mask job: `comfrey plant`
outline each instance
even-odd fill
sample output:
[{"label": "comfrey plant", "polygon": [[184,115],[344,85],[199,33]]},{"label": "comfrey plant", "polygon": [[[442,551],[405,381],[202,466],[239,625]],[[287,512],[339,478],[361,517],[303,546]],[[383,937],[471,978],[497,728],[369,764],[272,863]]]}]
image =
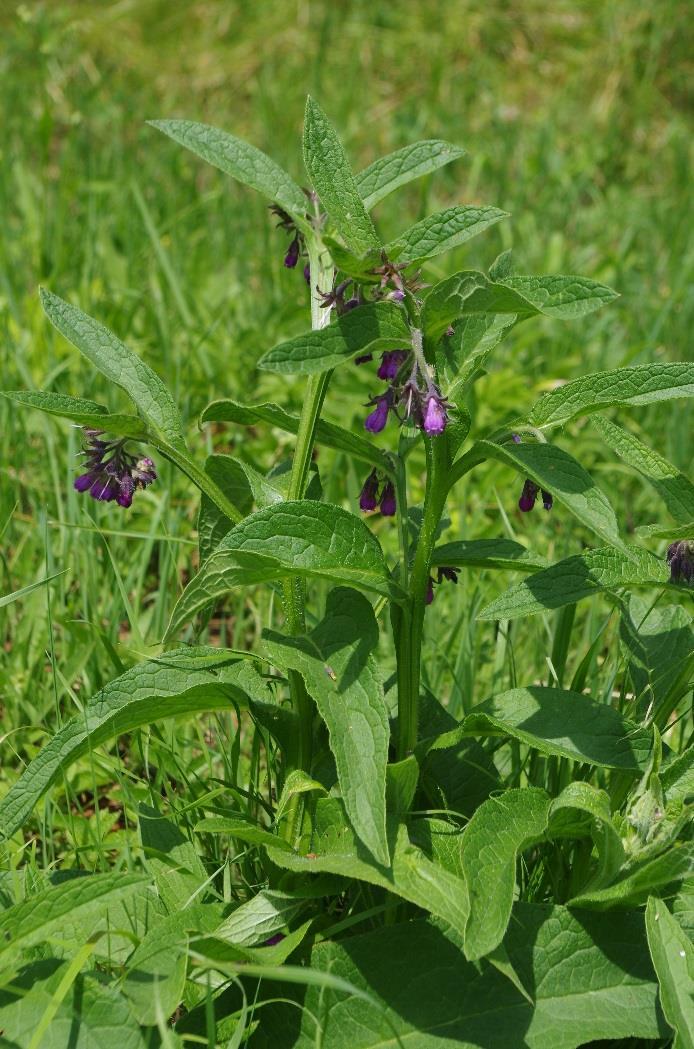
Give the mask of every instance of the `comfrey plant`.
[{"label": "comfrey plant", "polygon": [[[25,1045],[27,949],[59,930],[62,914],[81,925],[72,962],[50,941],[43,952],[42,1015],[54,1017],[81,969],[81,999],[118,1018],[120,1044],[370,1048],[386,1045],[555,1049],[632,1038],[692,1044],[691,733],[688,699],[694,660],[689,600],[694,564],[694,486],[662,457],[602,413],[692,394],[694,365],[673,363],[640,364],[578,378],[543,394],[524,416],[503,417],[487,432],[475,427],[469,395],[508,332],[540,315],[555,321],[580,319],[616,297],[609,288],[583,277],[516,275],[507,251],[485,273],[465,269],[432,284],[427,264],[508,216],[493,206],[451,206],[383,244],[369,213],[388,193],[461,157],[463,150],[441,141],[416,142],[353,175],[335,131],[316,101],[308,99],[303,154],[311,187],[302,190],[270,157],[228,134],[187,120],[154,122],[161,132],[267,197],[287,239],[283,264],[308,282],[312,328],[266,351],[258,366],[300,384],[303,406],[298,417],[275,405],[216,400],[203,411],[202,422],[275,426],[296,436],[290,474],[261,473],[244,460],[216,454],[202,467],[186,442],[178,410],[163,382],[113,334],[71,304],[43,290],[42,305],[55,327],[134,401],[135,414],[113,414],[99,404],[46,391],[6,395],[84,426],[84,461],[74,485],[78,492],[125,507],[157,477],[155,463],[167,458],[199,488],[201,567],[176,604],[162,654],[134,665],[97,695],[48,742],[0,804],[4,838],[18,835],[41,798],[81,756],[109,738],[162,718],[233,709],[246,712],[269,755],[267,797],[254,785],[224,781],[188,805],[203,817],[188,837],[158,812],[142,806],[139,817],[144,856],[141,872],[102,874],[48,884],[0,916],[12,977],[0,1025],[12,1044]],[[468,695],[462,711],[449,710],[422,677],[425,617],[437,615],[436,590],[480,569],[523,574],[477,614],[505,634],[511,619],[556,611],[548,685],[530,680],[490,696]],[[493,460],[518,473],[504,512],[551,510],[598,540],[554,565],[508,537],[440,540],[446,506],[459,521],[458,486]],[[604,445],[655,489],[674,523],[643,529],[644,537],[672,542],[665,557],[624,539],[610,501],[578,461],[549,437],[582,418]],[[175,641],[227,593],[260,586],[279,596],[257,652]],[[593,635],[568,688],[564,685],[577,603],[601,594],[619,620],[624,660],[601,691],[587,689],[592,667],[602,659],[602,628]],[[360,433],[320,418],[335,368],[368,369],[370,393]],[[316,444],[355,461],[362,482],[358,511],[325,502],[311,462]],[[207,849],[211,834],[228,844],[221,863]],[[112,936],[127,926],[129,942],[112,955]],[[90,1024],[74,995],[71,1023]],[[381,670],[388,652],[394,653],[394,675]]]}]

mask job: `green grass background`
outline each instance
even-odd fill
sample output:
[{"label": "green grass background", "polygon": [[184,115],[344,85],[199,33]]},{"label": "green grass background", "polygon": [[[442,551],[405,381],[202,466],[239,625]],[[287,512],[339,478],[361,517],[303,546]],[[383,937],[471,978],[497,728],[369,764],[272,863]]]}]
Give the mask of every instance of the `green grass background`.
[{"label": "green grass background", "polygon": [[[519,273],[582,273],[615,287],[622,295],[615,305],[573,326],[533,320],[513,335],[476,391],[480,425],[522,410],[555,381],[601,367],[686,358],[693,319],[690,170],[690,5],[669,0],[599,2],[352,0],[341,3],[218,0],[83,2],[0,4],[0,388],[43,387],[124,405],[52,330],[40,311],[36,286],[44,284],[110,325],[170,383],[189,424],[192,447],[200,461],[213,446],[269,468],[288,454],[283,435],[195,429],[195,418],[210,398],[228,395],[244,400],[276,399],[297,407],[303,387],[255,370],[262,351],[308,324],[306,290],[298,274],[283,270],[284,234],[275,231],[263,201],[146,126],[147,118],[185,117],[214,123],[258,144],[301,180],[300,139],[305,95],[314,93],[338,128],[355,168],[418,137],[443,137],[465,146],[468,157],[380,204],[375,217],[387,238],[428,212],[455,202],[495,204],[513,218],[427,271],[430,281],[464,266],[487,267],[502,249],[514,247]],[[80,437],[70,426],[0,402],[0,594],[64,569],[59,580],[0,611],[0,792],[53,730],[110,676],[155,648],[183,582],[194,568],[196,498],[163,464],[162,479],[126,513],[79,498],[71,489]],[[437,598],[430,683],[455,704],[483,699],[490,689],[544,676],[552,619],[538,617],[508,636],[474,622],[474,613],[505,581],[472,573]],[[128,797],[201,779],[227,757],[232,721],[191,726],[154,728],[69,774],[73,813],[97,782],[117,780]],[[518,479],[494,466],[457,494],[449,537],[515,534],[551,557],[577,550],[586,537],[561,513],[518,518]],[[656,499],[602,453],[589,427],[575,426],[557,439],[582,458],[610,493],[625,531],[664,518]],[[686,472],[691,466],[691,412],[683,401],[621,417]],[[373,383],[363,370],[341,369],[325,409],[329,417],[359,428]],[[97,810],[84,822],[71,820],[67,864],[116,848],[125,832]],[[259,593],[230,604],[214,635],[240,644],[252,641],[269,598]],[[328,495],[354,505],[362,477],[326,455],[320,460]],[[595,682],[608,694],[620,669],[617,646],[595,654]],[[607,616],[600,607],[584,612],[572,662],[581,659]],[[50,835],[42,837],[45,863],[54,861]]]}]

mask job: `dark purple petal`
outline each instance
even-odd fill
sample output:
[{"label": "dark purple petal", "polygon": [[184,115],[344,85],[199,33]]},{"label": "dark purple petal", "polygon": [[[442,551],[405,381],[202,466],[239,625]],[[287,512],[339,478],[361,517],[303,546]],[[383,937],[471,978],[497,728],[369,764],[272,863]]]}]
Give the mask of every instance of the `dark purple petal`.
[{"label": "dark purple petal", "polygon": [[375,510],[378,504],[378,490],[380,486],[376,471],[375,470],[370,473],[365,482],[361,491],[359,501],[360,509],[365,512],[369,512]]},{"label": "dark purple petal", "polygon": [[694,580],[694,540],[683,540],[670,544],[667,553],[667,563],[671,571],[670,582],[689,584]]},{"label": "dark purple petal", "polygon": [[397,510],[395,490],[392,482],[387,481],[382,492],[380,504],[380,509],[383,516],[394,516]]},{"label": "dark purple petal", "polygon": [[306,264],[304,267],[303,274],[306,284],[310,287],[311,280],[310,269],[310,265]]},{"label": "dark purple petal", "polygon": [[362,304],[358,297],[352,297],[344,302],[341,308],[340,312],[343,314],[350,311],[354,309]]},{"label": "dark purple petal", "polygon": [[458,580],[458,571],[454,567],[446,566],[442,566],[438,568],[437,575],[437,580],[440,584],[444,579],[455,584]]},{"label": "dark purple petal", "polygon": [[355,362],[354,362],[357,366],[373,361],[373,354],[368,354],[362,355],[355,358]]},{"label": "dark purple petal", "polygon": [[74,488],[79,492],[85,492],[91,487],[95,480],[97,475],[93,472],[89,472],[77,477],[74,481]]},{"label": "dark purple petal", "polygon": [[544,509],[547,511],[551,510],[553,506],[553,497],[551,493],[543,489],[541,493],[543,504]]},{"label": "dark purple petal", "polygon": [[281,942],[285,938],[285,934],[277,933],[267,939],[262,945],[266,947],[273,946]]},{"label": "dark purple petal", "polygon": [[104,473],[99,475],[90,488],[90,493],[91,497],[99,501],[113,501],[118,495],[120,490],[120,486],[115,478],[109,476]]},{"label": "dark purple petal", "polygon": [[367,417],[364,424],[366,429],[373,434],[381,432],[384,428],[387,422],[389,407],[389,397],[385,396],[376,399],[376,407]]},{"label": "dark purple petal", "polygon": [[520,510],[525,513],[531,511],[534,507],[540,487],[531,480],[526,478],[518,505]]},{"label": "dark purple petal", "polygon": [[433,579],[429,575],[425,597],[425,604],[429,605],[433,602],[434,598],[434,594]]},{"label": "dark purple petal", "polygon": [[127,508],[131,506],[135,489],[135,484],[133,480],[130,476],[126,476],[121,481],[118,494],[116,498],[117,503],[122,507]]},{"label": "dark purple petal", "polygon": [[300,246],[299,245],[299,238],[297,234],[291,242],[284,259],[284,266],[287,268],[295,268],[298,262]]},{"label": "dark purple petal", "polygon": [[409,355],[407,350],[395,350],[382,353],[381,362],[377,371],[377,376],[384,381],[391,381],[396,378],[402,365]]}]

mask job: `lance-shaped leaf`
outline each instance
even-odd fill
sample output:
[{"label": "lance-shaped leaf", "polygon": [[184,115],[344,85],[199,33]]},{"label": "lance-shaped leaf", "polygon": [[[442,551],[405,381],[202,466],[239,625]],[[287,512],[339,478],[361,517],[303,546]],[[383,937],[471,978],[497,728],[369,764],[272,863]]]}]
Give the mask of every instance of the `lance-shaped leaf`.
[{"label": "lance-shaped leaf", "polygon": [[[292,434],[298,434],[299,418],[273,403],[266,403],[255,405],[244,405],[229,399],[225,399],[211,402],[201,415],[201,422],[221,421],[234,422],[240,425],[250,426],[262,421]],[[383,451],[369,440],[338,425],[321,419],[317,423],[316,442],[347,454],[389,472],[393,469]]]},{"label": "lance-shaped leaf", "polygon": [[658,524],[643,526],[639,526],[636,530],[638,535],[648,538],[654,538],[667,539],[672,542],[673,541],[683,539],[691,539],[694,535],[694,520],[682,525],[668,527]]},{"label": "lance-shaped leaf", "polygon": [[232,702],[246,703],[245,694],[231,681],[224,682],[219,674],[205,670],[179,669],[154,660],[141,663],[110,683],[92,697],[82,712],[71,719],[49,740],[0,802],[0,833],[9,838],[22,826],[40,799],[65,770],[85,753],[119,735],[160,719],[219,709],[230,709]]},{"label": "lance-shaped leaf", "polygon": [[[663,1038],[668,1032],[657,1004],[657,985],[648,954],[642,915],[634,913],[574,916],[567,907],[516,903],[503,948],[522,986],[532,989],[532,1002],[495,967],[466,961],[460,950],[460,937],[439,921],[411,920],[340,940],[319,942],[309,958],[312,971],[338,975],[353,985],[353,990],[314,985],[296,1002],[271,1004],[263,1010],[261,1049],[307,1049],[315,1043],[316,1017],[320,1016],[321,1049],[520,1049],[574,1049],[600,1039]],[[295,998],[287,986],[280,993]]]},{"label": "lance-shaped leaf", "polygon": [[102,430],[117,437],[128,437],[141,440],[146,440],[146,428],[141,418],[134,415],[110,414],[104,406],[88,400],[46,391],[5,391],[1,394],[15,403],[42,411],[48,414],[67,419],[81,426]]},{"label": "lance-shaped leaf", "polygon": [[579,415],[587,414],[618,405],[641,405],[667,399],[687,397],[694,395],[694,362],[674,362],[637,365],[609,371],[599,372],[577,378],[543,395],[532,408],[529,417],[530,422],[537,427],[559,425]]},{"label": "lance-shaped leaf", "polygon": [[649,896],[646,908],[646,928],[651,958],[658,978],[661,1005],[666,1019],[675,1032],[673,1049],[690,1049],[694,1044],[694,946],[662,900]]},{"label": "lance-shaped leaf", "polygon": [[509,215],[508,213],[492,206],[468,206],[455,206],[429,216],[412,226],[386,247],[386,254],[400,265],[410,264],[427,259],[448,251],[463,244]]},{"label": "lance-shaped leaf", "polygon": [[356,184],[365,206],[369,210],[377,203],[398,188],[463,156],[466,151],[462,148],[442,140],[422,140],[406,146],[377,160],[355,176]]},{"label": "lance-shaped leaf", "polygon": [[649,895],[655,893],[673,895],[677,890],[694,872],[694,848],[690,842],[677,842],[661,855],[639,862],[638,857],[627,867],[623,869],[618,880],[603,888],[585,890],[571,899],[571,906],[599,910],[617,907],[638,906],[646,902]]},{"label": "lance-shaped leaf", "polygon": [[324,371],[349,360],[358,354],[391,349],[409,345],[409,334],[406,325],[406,315],[401,307],[392,302],[384,301],[364,305],[346,313],[324,328],[310,331],[279,344],[266,353],[258,362],[258,368],[283,374],[310,374]]},{"label": "lance-shaped leaf", "polygon": [[390,817],[388,824],[390,867],[379,865],[357,837],[347,819],[342,800],[328,797],[317,802],[310,843],[310,851],[302,855],[275,849],[268,849],[269,858],[279,867],[299,873],[329,873],[383,887],[446,921],[462,935],[464,931],[468,913],[467,884],[460,878],[429,860],[424,853],[410,842],[405,825]]},{"label": "lance-shaped leaf", "polygon": [[555,445],[545,444],[506,444],[500,445],[490,441],[481,441],[475,446],[481,453],[510,465],[537,484],[541,488],[550,492],[556,501],[563,504],[576,517],[590,529],[613,546],[625,549],[619,534],[615,513],[606,496],[596,485],[592,478],[571,455]]},{"label": "lance-shaped leaf", "polygon": [[482,539],[472,540],[454,541],[435,547],[432,558],[432,564],[438,566],[469,567],[534,572],[547,567],[546,559],[533,553],[519,543],[509,539]]},{"label": "lance-shaped leaf", "polygon": [[41,289],[40,294],[42,306],[52,324],[70,342],[103,374],[126,392],[146,421],[159,435],[177,448],[185,446],[179,412],[166,386],[154,371],[103,325],[72,305],[45,289]]},{"label": "lance-shaped leaf", "polygon": [[474,813],[462,836],[461,852],[463,869],[468,888],[470,908],[464,940],[465,956],[472,961],[492,952],[502,940],[510,919],[514,894],[517,856],[525,848],[541,840],[546,832],[551,800],[542,789],[525,788],[508,790],[500,797],[488,798]]},{"label": "lance-shaped leaf", "polygon": [[465,719],[457,731],[453,730],[440,737],[432,746],[439,747],[452,745],[457,739],[467,735],[508,735],[546,754],[559,756],[604,767],[633,771],[644,771],[651,756],[652,740],[650,732],[625,718],[611,706],[597,702],[586,695],[565,690],[535,686],[510,690],[495,696],[478,705]]},{"label": "lance-shaped leaf", "polygon": [[373,653],[378,644],[378,627],[370,602],[356,591],[341,586],[328,595],[325,618],[307,636],[287,637],[270,630],[263,633],[263,646],[269,662],[285,672],[292,670],[300,673],[328,729],[330,746],[335,759],[340,789],[350,821],[357,834],[379,863],[388,866],[389,858],[386,831],[386,767],[388,758],[389,724],[381,680]]},{"label": "lance-shaped leaf", "polygon": [[295,218],[304,219],[307,208],[307,199],[298,185],[276,162],[256,147],[226,132],[202,123],[184,120],[157,120],[148,122],[153,126],[206,161],[242,183],[258,191],[279,205]]},{"label": "lance-shaped leaf", "polygon": [[[656,491],[672,516],[678,523],[685,524],[694,520],[694,484],[673,465],[626,430],[601,416],[594,416],[592,422],[606,444],[630,466],[636,470]],[[694,364],[691,371],[694,377]]]},{"label": "lance-shaped leaf", "polygon": [[393,595],[395,586],[389,579],[382,552],[377,539],[360,519],[340,507],[304,500],[283,502],[252,514],[228,533],[188,586],[174,609],[167,636],[171,636],[200,610],[235,587],[252,585],[291,576],[318,577],[363,588],[380,594]]},{"label": "lance-shaped leaf", "polygon": [[[483,619],[510,619],[568,605],[600,592],[609,593],[625,587],[658,587],[669,586],[669,570],[663,558],[659,559],[649,552],[630,545],[627,556],[620,551],[610,547],[599,548],[566,558],[513,586],[481,610],[477,617]],[[682,588],[672,588],[684,592]]]},{"label": "lance-shaped leaf", "polygon": [[333,126],[318,103],[309,96],[306,103],[303,143],[305,166],[323,207],[346,244],[359,256],[380,247],[380,242],[362,199],[343,148]]}]

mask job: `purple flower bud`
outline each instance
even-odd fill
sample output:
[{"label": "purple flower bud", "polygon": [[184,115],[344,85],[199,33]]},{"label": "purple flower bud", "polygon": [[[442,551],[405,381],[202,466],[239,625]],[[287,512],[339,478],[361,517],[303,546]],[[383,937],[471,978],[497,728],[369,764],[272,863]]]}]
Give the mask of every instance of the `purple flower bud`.
[{"label": "purple flower bud", "polygon": [[380,509],[383,516],[395,516],[397,507],[396,504],[396,497],[393,482],[387,481],[382,492],[380,504]]},{"label": "purple flower bud", "polygon": [[438,568],[437,575],[437,582],[440,584],[444,579],[456,584],[458,580],[458,572],[456,568],[448,566],[442,566]]},{"label": "purple flower bud", "polygon": [[405,297],[405,291],[397,289],[390,292],[386,297],[389,300],[394,301],[399,303],[404,301]]},{"label": "purple flower bud", "polygon": [[544,509],[547,511],[551,510],[553,506],[553,498],[552,494],[542,488],[541,493],[543,504]]},{"label": "purple flower bud", "polygon": [[292,239],[284,259],[284,266],[287,268],[295,268],[298,261],[300,248],[298,235]]},{"label": "purple flower bud", "polygon": [[525,513],[531,511],[534,507],[537,497],[540,488],[530,479],[526,479],[523,488],[518,504],[520,510]]},{"label": "purple flower bud", "polygon": [[368,354],[362,355],[355,358],[355,365],[361,365],[373,361],[373,354]]},{"label": "purple flower bud", "polygon": [[439,435],[444,432],[447,422],[447,416],[443,401],[439,394],[432,389],[427,394],[425,401],[423,424],[422,423],[424,432],[430,435]]},{"label": "purple flower bud", "polygon": [[306,264],[304,267],[303,274],[306,284],[310,287],[311,280],[310,269],[310,265]]},{"label": "purple flower bud", "polygon": [[521,442],[521,437],[519,434],[515,433],[511,435],[512,439],[515,444],[520,444]]},{"label": "purple flower bud", "polygon": [[273,946],[283,941],[285,934],[277,933],[270,937],[265,941],[263,942],[262,946],[268,947]]},{"label": "purple flower bud", "polygon": [[388,415],[391,405],[391,398],[389,393],[376,398],[368,403],[376,405],[375,410],[368,415],[365,421],[365,428],[370,432],[375,434],[381,432],[384,428],[387,422]]},{"label": "purple flower bud", "polygon": [[689,585],[694,581],[694,540],[682,540],[669,545],[667,553],[667,563],[670,568],[671,574],[670,581],[674,583],[683,583]]},{"label": "purple flower bud", "polygon": [[408,350],[395,350],[384,352],[381,357],[381,363],[377,371],[377,376],[384,381],[393,381],[397,376],[400,368],[409,355]]},{"label": "purple flower bud", "polygon": [[362,304],[361,300],[357,297],[352,297],[345,301],[341,308],[340,313],[343,314],[352,310]]},{"label": "purple flower bud", "polygon": [[359,504],[362,511],[367,512],[375,510],[378,504],[378,491],[380,486],[376,470],[373,470],[368,476],[364,484],[360,494]]},{"label": "purple flower bud", "polygon": [[429,605],[433,602],[434,598],[434,594],[433,579],[429,575],[425,597],[425,604]]}]

